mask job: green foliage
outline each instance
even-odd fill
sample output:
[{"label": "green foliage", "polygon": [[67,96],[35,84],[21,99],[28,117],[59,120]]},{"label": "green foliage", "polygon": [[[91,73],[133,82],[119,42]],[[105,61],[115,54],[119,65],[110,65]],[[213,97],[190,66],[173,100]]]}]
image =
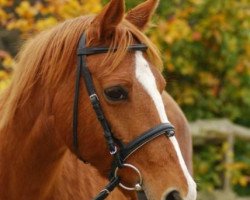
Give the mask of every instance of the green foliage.
[{"label": "green foliage", "polygon": [[[124,2],[126,3],[126,9],[130,9],[134,7],[140,3],[144,2],[144,0],[128,0]],[[102,0],[102,4],[105,5],[110,1],[108,0]]]},{"label": "green foliage", "polygon": [[250,196],[250,149],[249,141],[238,140],[235,145],[235,156],[235,164],[232,169],[232,175],[233,173],[232,182],[234,186],[234,189],[238,194],[243,196],[247,195]]},{"label": "green foliage", "polygon": [[210,0],[196,0],[182,1],[172,0],[167,10],[165,8],[168,3],[161,2],[166,6],[160,6],[159,12],[161,15],[159,22],[159,26],[151,32],[151,37],[158,44],[162,51],[165,62],[165,76],[169,80],[168,89],[184,110],[189,119],[192,120],[203,118],[226,117],[238,123],[249,126],[250,116],[250,86],[250,14],[249,3],[245,0],[236,1],[232,0],[227,1],[223,0],[216,1]]},{"label": "green foliage", "polygon": [[[162,1],[158,10],[159,16],[157,19],[158,26],[151,30],[150,35],[152,39],[161,49],[165,65],[164,73],[168,83],[167,89],[174,97],[181,106],[189,120],[194,120],[204,118],[228,118],[235,122],[246,126],[250,126],[250,30],[250,2],[247,0],[241,0],[237,1],[231,0],[189,0],[185,1],[179,0]],[[236,192],[241,195],[249,195],[250,180],[249,172],[250,168],[249,161],[249,152],[250,144],[246,142],[237,142],[235,148],[235,163],[231,166],[224,166],[222,161],[224,153],[224,147],[219,147],[214,144],[207,144],[201,147],[195,148],[194,161],[195,176],[198,183],[198,187],[202,190],[210,190],[217,189],[222,187],[222,172],[226,167],[230,167],[232,174],[232,183]]]},{"label": "green foliage", "polygon": [[206,191],[210,192],[216,189],[223,189],[223,182],[226,171],[230,172],[231,176],[231,183],[235,192],[239,195],[243,196],[250,195],[250,190],[249,192],[250,184],[250,146],[248,141],[236,140],[234,148],[235,149],[234,161],[231,165],[226,165],[224,161],[228,150],[228,143],[222,143],[219,141],[211,140],[213,141],[207,141],[205,145],[196,146],[194,150],[195,152],[193,159],[194,159],[194,169],[195,179],[198,186],[198,190],[202,191]]},{"label": "green foliage", "polygon": [[221,189],[222,185],[222,179],[221,175],[223,170],[223,151],[221,145],[216,146],[213,144],[207,144],[209,145],[197,146],[195,149],[196,154],[194,154],[194,160],[195,166],[194,164],[195,179],[197,183],[198,187],[198,190],[203,191],[212,191],[215,189]]}]

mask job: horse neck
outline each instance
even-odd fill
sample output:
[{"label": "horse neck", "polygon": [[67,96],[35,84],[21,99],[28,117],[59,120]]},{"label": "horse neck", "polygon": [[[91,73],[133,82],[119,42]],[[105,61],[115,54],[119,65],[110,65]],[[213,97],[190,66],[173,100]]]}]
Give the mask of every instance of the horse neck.
[{"label": "horse neck", "polygon": [[[0,199],[20,199],[39,199],[49,195],[50,190],[60,170],[66,149],[54,126],[54,118],[50,111],[48,99],[42,97],[41,92],[36,92],[37,98],[33,95],[32,95],[31,99],[15,112],[15,116],[5,126],[1,126],[0,131]],[[3,104],[0,112],[3,112],[3,108],[5,105]],[[7,197],[3,195],[9,195]]]}]

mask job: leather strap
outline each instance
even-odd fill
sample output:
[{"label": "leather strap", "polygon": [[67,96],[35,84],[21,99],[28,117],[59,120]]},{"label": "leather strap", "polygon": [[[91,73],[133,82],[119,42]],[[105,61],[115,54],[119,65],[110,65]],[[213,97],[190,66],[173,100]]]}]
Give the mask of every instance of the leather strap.
[{"label": "leather strap", "polygon": [[104,200],[110,193],[111,192],[113,191],[115,187],[117,187],[120,182],[120,181],[119,177],[116,177],[112,178],[107,186],[93,199],[96,200]]},{"label": "leather strap", "polygon": [[[86,56],[89,55],[97,54],[102,53],[106,53],[109,51],[117,51],[117,47],[112,49],[108,47],[86,47],[86,38],[85,34],[83,34],[79,42],[77,54],[78,56],[78,66],[76,82],[75,91],[74,109],[72,110],[74,111],[73,116],[73,140],[74,148],[77,152],[78,147],[78,143],[77,128],[78,122],[77,117],[78,119],[78,108],[79,90],[80,76],[82,76],[84,80],[92,105],[96,113],[97,117],[101,124],[103,128],[105,137],[111,154],[114,154],[117,150],[112,134],[107,121],[105,117],[100,104],[99,99],[96,93],[91,74],[90,73],[86,63]],[[128,47],[128,50],[138,50],[145,51],[147,48],[147,46],[143,44],[136,44]]]},{"label": "leather strap", "polygon": [[[80,78],[82,77],[84,81],[91,103],[98,119],[103,129],[105,138],[110,152],[113,157],[113,164],[112,166],[110,183],[100,193],[94,200],[101,200],[105,199],[112,190],[118,185],[120,181],[119,177],[114,177],[114,171],[116,167],[121,168],[124,166],[123,163],[131,154],[152,140],[159,136],[164,134],[168,137],[174,136],[174,127],[169,123],[164,123],[157,126],[147,131],[141,135],[133,141],[126,145],[122,145],[113,135],[104,114],[100,104],[99,99],[96,93],[92,77],[90,72],[87,66],[86,60],[86,56],[103,53],[111,52],[115,52],[117,48],[112,49],[108,47],[86,47],[86,38],[84,33],[79,42],[77,53],[78,56],[75,89],[74,101],[73,114],[73,143],[74,149],[79,158],[83,160],[80,156],[78,151],[79,147],[78,140],[78,120],[79,98]],[[137,51],[135,50],[143,51],[147,50],[147,46],[143,44],[136,44],[128,47],[128,51]],[[116,146],[118,144],[120,149]]]},{"label": "leather strap", "polygon": [[[86,47],[82,46],[78,48],[77,54],[78,56],[83,55],[89,55],[105,53],[109,52],[109,51],[113,52],[117,51],[117,48],[103,47]],[[146,45],[142,44],[132,44],[134,45],[130,45],[127,49],[129,51],[134,51],[138,50],[141,51],[146,51],[148,47]]]},{"label": "leather strap", "polygon": [[122,160],[126,160],[130,155],[143,146],[154,139],[164,134],[168,137],[174,136],[175,130],[173,126],[169,123],[163,123],[147,131],[135,139],[120,150],[120,155]]},{"label": "leather strap", "polygon": [[[79,55],[78,58],[80,65],[81,70],[80,68],[81,75],[85,83],[86,88],[90,98],[91,103],[97,116],[97,117],[101,124],[104,132],[104,136],[108,145],[109,151],[111,152],[115,152],[117,147],[116,148],[115,143],[112,137],[112,134],[107,121],[105,117],[100,104],[99,99],[96,93],[91,74],[90,73],[86,63],[86,58],[85,60],[86,55]],[[79,45],[80,47],[85,48],[85,41],[86,39],[84,34],[81,38]]]}]

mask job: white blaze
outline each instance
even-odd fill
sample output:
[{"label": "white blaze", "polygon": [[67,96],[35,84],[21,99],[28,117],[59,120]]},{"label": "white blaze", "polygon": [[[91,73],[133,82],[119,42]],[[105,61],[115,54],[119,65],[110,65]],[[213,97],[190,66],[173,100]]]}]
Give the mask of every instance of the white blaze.
[{"label": "white blaze", "polygon": [[[148,63],[144,57],[141,51],[136,51],[135,56],[135,74],[138,81],[149,95],[152,99],[155,104],[157,110],[162,123],[166,123],[170,121],[168,119],[167,117],[161,95],[158,90],[157,87],[156,83],[155,78],[150,68]],[[175,137],[175,136],[169,138],[173,145],[177,155],[179,162],[187,181],[188,185],[188,193],[186,197],[185,196],[185,200],[195,200],[197,194],[196,189],[196,185],[193,179],[189,173],[181,153],[179,145]]]}]

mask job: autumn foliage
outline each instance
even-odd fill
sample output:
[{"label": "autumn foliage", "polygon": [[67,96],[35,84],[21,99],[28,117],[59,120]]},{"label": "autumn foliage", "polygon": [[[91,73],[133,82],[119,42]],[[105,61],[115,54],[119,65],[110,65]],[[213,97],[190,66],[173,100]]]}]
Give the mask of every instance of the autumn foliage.
[{"label": "autumn foliage", "polygon": [[[83,15],[84,14],[88,14],[97,13],[102,7],[100,0],[83,1],[71,0],[56,0],[34,1],[28,1],[0,0],[0,31],[4,31],[10,32],[17,31],[19,34],[19,40],[27,39],[38,32],[42,31],[55,25],[61,21]],[[2,49],[0,45],[0,62],[1,60],[0,69],[0,89],[3,89],[8,83],[14,63],[13,56],[13,52],[9,52],[4,49]],[[17,41],[17,38],[12,38],[12,39]]]}]

